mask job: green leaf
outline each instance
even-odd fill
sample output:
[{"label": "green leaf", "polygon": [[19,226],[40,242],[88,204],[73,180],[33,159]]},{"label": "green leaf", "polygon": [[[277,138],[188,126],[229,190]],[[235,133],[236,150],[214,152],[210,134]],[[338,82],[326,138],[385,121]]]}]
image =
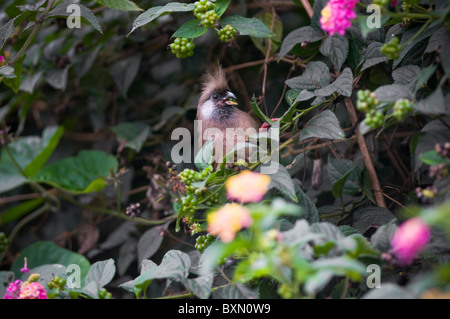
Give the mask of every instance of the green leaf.
[{"label": "green leaf", "polygon": [[1,212],[0,219],[0,225],[4,225],[10,222],[18,219],[40,206],[44,201],[42,198],[37,198],[31,200],[25,201],[8,209],[2,213]]},{"label": "green leaf", "polygon": [[314,223],[319,222],[319,214],[318,210],[316,206],[309,196],[303,191],[298,183],[296,183],[295,186],[296,191],[296,195],[298,199],[299,205],[300,205],[302,209],[303,215],[308,222],[310,223]]},{"label": "green leaf", "polygon": [[385,208],[380,207],[376,206],[364,206],[357,209],[353,215],[353,227],[363,234],[372,227],[377,228],[383,225],[387,224],[395,218],[395,217],[390,211]]},{"label": "green leaf", "polygon": [[68,72],[70,65],[62,69],[57,69],[50,71],[47,73],[45,78],[46,82],[54,88],[58,90],[60,90],[64,91],[66,88],[68,80]]},{"label": "green leaf", "polygon": [[128,0],[96,0],[94,1],[104,6],[114,9],[125,11],[141,11],[143,10],[132,1]]},{"label": "green leaf", "polygon": [[415,82],[416,82],[415,88],[414,91],[416,92],[423,84],[427,82],[432,75],[434,75],[437,68],[437,66],[436,64],[432,64],[427,67],[423,68],[422,68],[420,73]]},{"label": "green leaf", "polygon": [[126,122],[117,125],[111,128],[112,130],[117,136],[120,140],[124,141],[124,146],[132,149],[139,153],[143,145],[147,139],[151,132],[150,126],[143,122]]},{"label": "green leaf", "polygon": [[374,92],[379,101],[391,102],[395,101],[399,99],[407,99],[412,100],[413,98],[413,94],[408,87],[403,85],[397,84],[389,84],[391,85],[386,85],[378,87]]},{"label": "green leaf", "polygon": [[318,96],[329,96],[336,92],[344,96],[350,97],[352,93],[353,85],[353,75],[350,68],[345,68],[343,71],[335,81],[329,85],[319,89],[315,90],[314,93]]},{"label": "green leaf", "polygon": [[[0,50],[2,50],[4,45],[9,38],[13,33],[15,28],[14,21],[14,19],[10,20],[6,23],[0,28]],[[3,75],[1,70],[2,70],[3,67],[0,67],[0,74]]]},{"label": "green leaf", "polygon": [[[80,10],[81,20],[86,23],[87,23],[97,30],[103,34],[101,27],[99,24],[97,19],[93,12],[85,6],[77,3],[76,5],[80,6]],[[46,19],[53,17],[68,17],[73,14],[73,10],[67,10],[67,7],[73,3],[70,2],[68,3],[62,3],[57,6],[47,14]]]},{"label": "green leaf", "polygon": [[428,165],[436,165],[440,164],[445,161],[444,160],[440,154],[439,154],[434,150],[430,150],[421,154],[420,157],[419,157],[422,162]]},{"label": "green leaf", "polygon": [[361,72],[373,66],[386,61],[390,59],[388,58],[382,54],[380,50],[383,44],[379,42],[374,41],[369,44],[364,54],[364,62],[361,67],[360,72]]},{"label": "green leaf", "polygon": [[320,271],[328,271],[336,275],[343,275],[348,276],[351,280],[360,281],[363,279],[363,275],[366,274],[366,267],[360,262],[351,258],[343,256],[341,257],[322,259],[313,262],[313,266]]},{"label": "green leaf", "polygon": [[445,104],[444,95],[442,90],[439,86],[433,93],[424,99],[419,101],[413,105],[416,112],[432,116],[437,115],[446,115],[450,114],[450,106]]},{"label": "green leaf", "polygon": [[9,283],[13,282],[15,277],[13,272],[9,271],[0,271],[0,296],[5,296],[6,290],[8,287]]},{"label": "green leaf", "polygon": [[197,19],[193,19],[188,21],[178,28],[172,36],[172,38],[176,37],[189,38],[196,38],[206,33],[208,29],[205,27],[201,25],[199,25],[199,20]]},{"label": "green leaf", "polygon": [[409,65],[402,67],[398,68],[392,72],[392,78],[394,79],[394,83],[401,84],[406,84],[414,82],[419,75],[421,71],[421,69],[416,65]]},{"label": "green leaf", "polygon": [[211,293],[211,290],[214,279],[214,273],[212,272],[209,274],[200,276],[194,279],[184,279],[183,283],[187,289],[193,293],[197,297],[201,299],[208,299]]},{"label": "green leaf", "polygon": [[327,37],[322,43],[319,50],[324,56],[328,57],[335,67],[338,72],[340,70],[347,57],[349,48],[349,44],[347,38],[342,36],[335,35],[331,37]]},{"label": "green leaf", "polygon": [[203,170],[212,163],[213,158],[214,146],[213,142],[211,139],[207,140],[199,151],[196,155],[194,162],[198,170],[201,171]]},{"label": "green leaf", "polygon": [[256,18],[246,18],[241,16],[235,15],[231,15],[220,21],[220,25],[223,27],[227,25],[230,25],[238,31],[240,35],[248,35],[254,37],[259,37],[263,38],[267,37],[271,37],[275,35],[262,21]]},{"label": "green leaf", "polygon": [[194,8],[194,3],[188,3],[190,4],[175,2],[171,2],[163,6],[159,6],[153,7],[147,10],[141,14],[134,20],[131,31],[129,32],[128,36],[138,28],[143,26],[147,24],[161,16],[169,13],[178,12],[185,12],[194,11],[195,7]]},{"label": "green leaf", "polygon": [[344,137],[344,134],[340,126],[339,121],[336,116],[333,112],[329,110],[325,110],[308,122],[300,134],[299,141],[302,141],[313,137],[317,138],[332,139],[340,139]]},{"label": "green leaf", "polygon": [[319,61],[314,61],[308,63],[302,75],[292,78],[286,81],[286,83],[290,88],[297,89],[304,89],[311,90],[318,89],[327,85],[330,83],[331,79],[328,66],[324,63]]},{"label": "green leaf", "polygon": [[8,86],[16,93],[19,91],[20,83],[21,85],[22,73],[22,68],[23,62],[27,54],[23,54],[17,61],[14,68],[14,73],[15,77],[11,78],[6,77],[3,81],[4,84]]},{"label": "green leaf", "polygon": [[221,17],[228,7],[231,2],[231,0],[216,0],[215,5],[214,11],[218,14],[219,17]]},{"label": "green leaf", "polygon": [[258,299],[258,293],[255,291],[251,289],[244,284],[240,283],[233,283],[229,285],[227,285],[219,290],[220,295],[224,298],[227,299]]},{"label": "green leaf", "polygon": [[110,72],[117,86],[124,97],[126,97],[129,88],[138,73],[140,66],[142,54],[136,54],[136,55],[120,61],[111,66]]},{"label": "green leaf", "polygon": [[[270,55],[273,55],[278,51],[279,45],[282,39],[283,29],[283,25],[280,20],[277,16],[273,19],[273,16],[271,12],[264,12],[255,17],[260,20],[269,28],[273,31],[274,35],[269,41],[264,38],[257,37],[251,37],[251,39],[254,44],[261,52],[264,56],[267,52],[269,45],[271,45]],[[274,25],[272,27],[272,20]]]},{"label": "green leaf", "polygon": [[250,100],[250,104],[253,111],[261,120],[269,124],[271,124],[274,122],[266,116],[259,107],[255,99],[254,98],[251,102]]},{"label": "green leaf", "polygon": [[164,256],[160,264],[154,273],[154,278],[167,278],[174,281],[183,282],[188,276],[191,265],[191,261],[190,256],[185,253],[181,251],[177,250],[169,250]]},{"label": "green leaf", "polygon": [[[271,179],[269,186],[269,189],[276,188],[280,193],[294,202],[298,203],[298,199],[296,193],[295,184],[292,178],[287,170],[283,165],[279,164],[276,172],[271,174],[267,174]],[[266,165],[261,165],[260,168],[262,168]],[[271,163],[267,164],[268,165],[274,165]]]},{"label": "green leaf", "polygon": [[168,223],[161,226],[156,226],[146,231],[139,239],[137,248],[138,262],[140,265],[144,259],[148,259],[154,255],[158,250],[161,244],[164,237],[163,232],[168,228]]},{"label": "green leaf", "polygon": [[85,281],[86,285],[91,282],[95,282],[99,288],[103,287],[109,283],[113,278],[115,274],[116,270],[115,264],[113,259],[108,259],[108,260],[96,262],[90,268],[86,276]]},{"label": "green leaf", "polygon": [[90,267],[89,261],[83,256],[66,249],[60,247],[49,241],[39,241],[30,245],[21,251],[20,255],[16,258],[11,267],[11,271],[13,271],[18,279],[21,275],[20,270],[24,264],[24,258],[27,257],[27,266],[31,269],[42,265],[53,264],[60,264],[66,267],[72,264],[75,264],[79,266],[81,271],[81,275],[82,283],[88,272]]},{"label": "green leaf", "polygon": [[91,150],[83,150],[75,157],[70,157],[59,160],[45,166],[31,179],[35,181],[48,184],[54,187],[60,188],[72,193],[86,193],[99,191],[105,187],[107,183],[106,178],[110,176],[111,172],[116,173],[118,169],[118,162],[116,158],[101,151]]},{"label": "green leaf", "polygon": [[37,173],[47,161],[53,153],[58,144],[63,134],[64,130],[65,129],[61,126],[58,127],[54,126],[45,128],[42,135],[41,146],[41,150],[28,165],[24,169],[24,173],[29,177],[34,177]]},{"label": "green leaf", "polygon": [[63,132],[63,127],[47,127],[43,130],[42,137],[34,136],[23,137],[14,142],[8,144],[8,149],[14,159],[20,167],[24,174],[18,170],[10,158],[7,152],[3,149],[0,158],[0,193],[14,188],[26,182],[28,177],[32,178],[45,163],[52,154],[58,144]]},{"label": "green leaf", "polygon": [[279,59],[280,59],[290,52],[290,51],[296,44],[300,44],[304,42],[314,42],[318,41],[322,39],[322,33],[309,26],[305,26],[290,32],[284,39],[281,46],[279,54]]},{"label": "green leaf", "polygon": [[390,243],[393,235],[397,229],[399,227],[394,223],[395,219],[389,223],[378,228],[375,233],[374,233],[370,239],[372,245],[377,249],[382,252],[387,252],[389,251],[391,247]]},{"label": "green leaf", "polygon": [[359,171],[358,166],[359,162],[353,162],[347,159],[338,159],[330,156],[327,170],[328,174],[333,185],[333,195],[336,197],[340,197],[342,193],[346,194],[351,195],[361,192],[361,187],[359,181]]}]

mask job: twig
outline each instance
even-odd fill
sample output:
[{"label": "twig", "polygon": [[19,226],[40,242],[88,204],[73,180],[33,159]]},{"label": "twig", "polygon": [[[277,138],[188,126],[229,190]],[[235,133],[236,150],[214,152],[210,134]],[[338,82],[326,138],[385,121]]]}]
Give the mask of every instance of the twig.
[{"label": "twig", "polygon": [[[378,206],[386,208],[386,204],[384,198],[377,175],[366,144],[364,136],[359,132],[359,127],[356,127],[355,133],[357,140],[362,156],[364,162],[370,177],[372,183],[372,187],[376,201]],[[351,98],[347,97],[345,99],[345,103],[352,125],[356,125],[358,118],[352,102]]]},{"label": "twig", "polygon": [[308,0],[301,0],[301,2],[303,5],[305,9],[305,10],[311,19],[313,15],[313,10]]}]

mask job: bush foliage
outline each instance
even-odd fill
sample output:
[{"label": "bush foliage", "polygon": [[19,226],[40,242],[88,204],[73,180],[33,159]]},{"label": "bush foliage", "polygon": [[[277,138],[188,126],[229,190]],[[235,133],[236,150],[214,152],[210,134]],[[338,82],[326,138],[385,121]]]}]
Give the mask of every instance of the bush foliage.
[{"label": "bush foliage", "polygon": [[[11,283],[16,279],[43,284],[49,298],[439,298],[448,297],[450,286],[450,203],[449,199],[450,137],[450,46],[449,1],[358,1],[354,10],[357,16],[343,34],[331,35],[321,29],[328,1],[258,1],[226,0],[187,2],[108,0],[78,1],[44,0],[37,1],[7,0],[0,5],[0,257],[2,282]],[[245,214],[252,222],[226,242],[210,231],[216,211],[227,207],[227,181],[244,169],[261,172],[265,161],[230,168],[224,165],[214,169],[207,156],[198,157],[194,164],[172,163],[171,152],[178,140],[171,137],[174,128],[183,127],[193,131],[202,73],[220,63],[225,70],[241,107],[280,132],[279,151],[279,170],[270,176],[267,192],[261,201],[240,205],[236,214]],[[432,231],[426,247],[410,247],[418,250],[413,261],[403,265],[396,254],[393,238],[401,223],[419,217]],[[407,242],[414,243],[418,233],[414,231]],[[39,276],[31,278],[23,269],[28,269]],[[1,286],[0,295],[4,297],[8,286]],[[78,285],[71,275],[80,273]],[[211,151],[208,143],[203,149],[205,154]],[[72,13],[80,12],[80,22]]]}]

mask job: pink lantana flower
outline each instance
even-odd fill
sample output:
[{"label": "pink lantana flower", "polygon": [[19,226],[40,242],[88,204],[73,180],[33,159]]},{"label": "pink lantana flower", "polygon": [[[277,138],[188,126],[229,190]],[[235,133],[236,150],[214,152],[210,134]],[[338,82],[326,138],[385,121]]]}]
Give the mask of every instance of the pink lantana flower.
[{"label": "pink lantana flower", "polygon": [[259,202],[264,196],[267,192],[271,180],[269,176],[255,172],[247,170],[242,172],[237,175],[231,177],[226,181],[225,185],[227,192],[227,197],[230,199],[235,200],[241,203],[255,202]]},{"label": "pink lantana flower", "polygon": [[22,282],[21,280],[16,280],[13,282],[11,282],[6,290],[6,292],[4,296],[4,299],[19,299],[20,289]]},{"label": "pink lantana flower", "polygon": [[397,262],[401,265],[405,266],[411,264],[418,253],[422,251],[429,241],[431,236],[431,232],[429,227],[422,219],[415,217],[404,222],[395,232],[391,240],[391,250]]},{"label": "pink lantana flower", "polygon": [[356,13],[353,11],[358,1],[359,0],[330,0],[325,7],[321,10],[320,24],[322,29],[330,34],[330,37],[336,33],[342,36],[344,35],[346,30],[351,26],[351,20],[356,19]]},{"label": "pink lantana flower", "polygon": [[37,282],[27,282],[22,285],[20,290],[19,299],[48,299],[46,290],[43,285]]},{"label": "pink lantana flower", "polygon": [[6,60],[4,56],[0,56],[0,67],[6,64]]},{"label": "pink lantana flower", "polygon": [[208,215],[207,218],[208,225],[207,229],[209,233],[219,236],[219,238],[222,242],[226,243],[230,242],[234,239],[237,232],[244,228],[252,226],[253,220],[250,215],[248,208],[242,206],[236,203],[228,203],[218,210]]}]

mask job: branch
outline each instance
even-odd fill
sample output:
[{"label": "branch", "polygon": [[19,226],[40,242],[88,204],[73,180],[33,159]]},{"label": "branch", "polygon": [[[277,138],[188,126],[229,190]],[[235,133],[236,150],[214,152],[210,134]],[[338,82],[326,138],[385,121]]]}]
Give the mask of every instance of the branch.
[{"label": "branch", "polygon": [[[370,177],[372,183],[372,187],[376,201],[378,206],[386,208],[386,204],[384,198],[377,175],[366,144],[364,136],[359,132],[359,127],[356,127],[355,133],[359,147],[361,151],[364,162]],[[357,124],[358,118],[353,105],[351,98],[347,97],[345,99],[345,104],[351,121],[353,126]]]}]

